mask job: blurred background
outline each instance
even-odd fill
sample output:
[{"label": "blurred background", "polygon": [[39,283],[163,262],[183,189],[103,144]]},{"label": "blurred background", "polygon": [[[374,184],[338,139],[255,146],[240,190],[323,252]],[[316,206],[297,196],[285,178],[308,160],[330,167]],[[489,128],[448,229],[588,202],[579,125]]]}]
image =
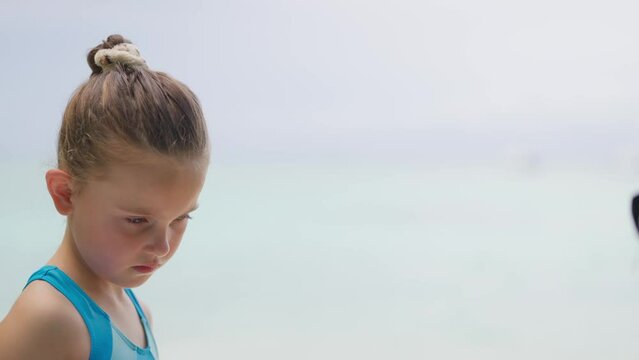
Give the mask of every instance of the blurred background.
[{"label": "blurred background", "polygon": [[637,2],[616,0],[454,1],[285,1],[62,1],[53,3],[41,1],[2,2],[0,14],[0,124],[0,226],[3,232],[0,251],[0,318],[7,313],[31,273],[48,261],[62,238],[66,220],[56,212],[45,188],[44,173],[56,164],[56,137],[65,105],[74,89],[90,75],[85,53],[111,33],[121,33],[138,45],[151,68],[171,73],[198,94],[206,114],[213,145],[213,158],[204,191],[178,254],[136,293],[153,309],[156,336],[163,359],[213,358],[218,359],[509,359],[627,359],[639,357],[639,246],[630,214],[630,198],[639,188],[639,66]]}]

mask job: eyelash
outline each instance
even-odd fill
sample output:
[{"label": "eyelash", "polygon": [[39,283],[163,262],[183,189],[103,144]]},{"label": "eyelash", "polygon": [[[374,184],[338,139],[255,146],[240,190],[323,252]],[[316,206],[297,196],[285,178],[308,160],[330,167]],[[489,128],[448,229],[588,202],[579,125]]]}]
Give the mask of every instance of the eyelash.
[{"label": "eyelash", "polygon": [[189,215],[186,215],[177,219],[179,221],[190,220],[193,218]]},{"label": "eyelash", "polygon": [[[134,225],[140,225],[148,221],[144,218],[126,218],[127,222]],[[175,220],[178,221],[190,220],[193,218],[189,215],[185,215]],[[144,220],[140,222],[137,221],[140,220]]]},{"label": "eyelash", "polygon": [[146,221],[146,219],[142,218],[126,218],[127,222],[136,225],[138,225],[143,223],[142,221],[138,222],[138,220],[142,220]]}]

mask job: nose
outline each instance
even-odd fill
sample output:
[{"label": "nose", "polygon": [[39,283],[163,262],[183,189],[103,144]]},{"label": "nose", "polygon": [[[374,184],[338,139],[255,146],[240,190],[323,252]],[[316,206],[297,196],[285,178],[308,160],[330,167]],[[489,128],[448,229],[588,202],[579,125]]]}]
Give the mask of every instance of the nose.
[{"label": "nose", "polygon": [[148,248],[150,252],[159,257],[163,257],[169,253],[171,248],[170,243],[171,236],[173,231],[169,228],[164,230],[160,229],[154,236],[150,241]]}]

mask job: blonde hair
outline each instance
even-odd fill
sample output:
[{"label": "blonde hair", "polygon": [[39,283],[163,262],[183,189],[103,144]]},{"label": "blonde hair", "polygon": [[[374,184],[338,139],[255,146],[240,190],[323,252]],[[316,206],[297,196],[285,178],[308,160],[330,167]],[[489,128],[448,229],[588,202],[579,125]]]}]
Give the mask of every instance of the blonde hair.
[{"label": "blonde hair", "polygon": [[150,70],[136,47],[121,35],[112,35],[89,52],[86,59],[92,71],[88,80],[79,86],[73,94],[65,110],[59,134],[57,155],[59,168],[67,171],[80,186],[92,176],[97,176],[113,162],[128,162],[132,149],[161,155],[166,155],[179,160],[204,160],[208,165],[209,153],[209,143],[206,123],[197,97],[188,87],[165,73]]}]

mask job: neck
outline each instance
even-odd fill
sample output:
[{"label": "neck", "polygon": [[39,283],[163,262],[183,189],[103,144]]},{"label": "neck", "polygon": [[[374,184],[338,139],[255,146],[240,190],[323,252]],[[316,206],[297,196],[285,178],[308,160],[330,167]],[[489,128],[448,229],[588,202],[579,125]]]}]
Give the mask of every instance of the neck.
[{"label": "neck", "polygon": [[84,261],[81,256],[78,250],[68,224],[67,225],[63,240],[51,259],[46,264],[58,267],[72,279],[95,301],[99,304],[105,304],[114,302],[123,299],[125,295],[122,287],[113,284],[98,277]]}]

